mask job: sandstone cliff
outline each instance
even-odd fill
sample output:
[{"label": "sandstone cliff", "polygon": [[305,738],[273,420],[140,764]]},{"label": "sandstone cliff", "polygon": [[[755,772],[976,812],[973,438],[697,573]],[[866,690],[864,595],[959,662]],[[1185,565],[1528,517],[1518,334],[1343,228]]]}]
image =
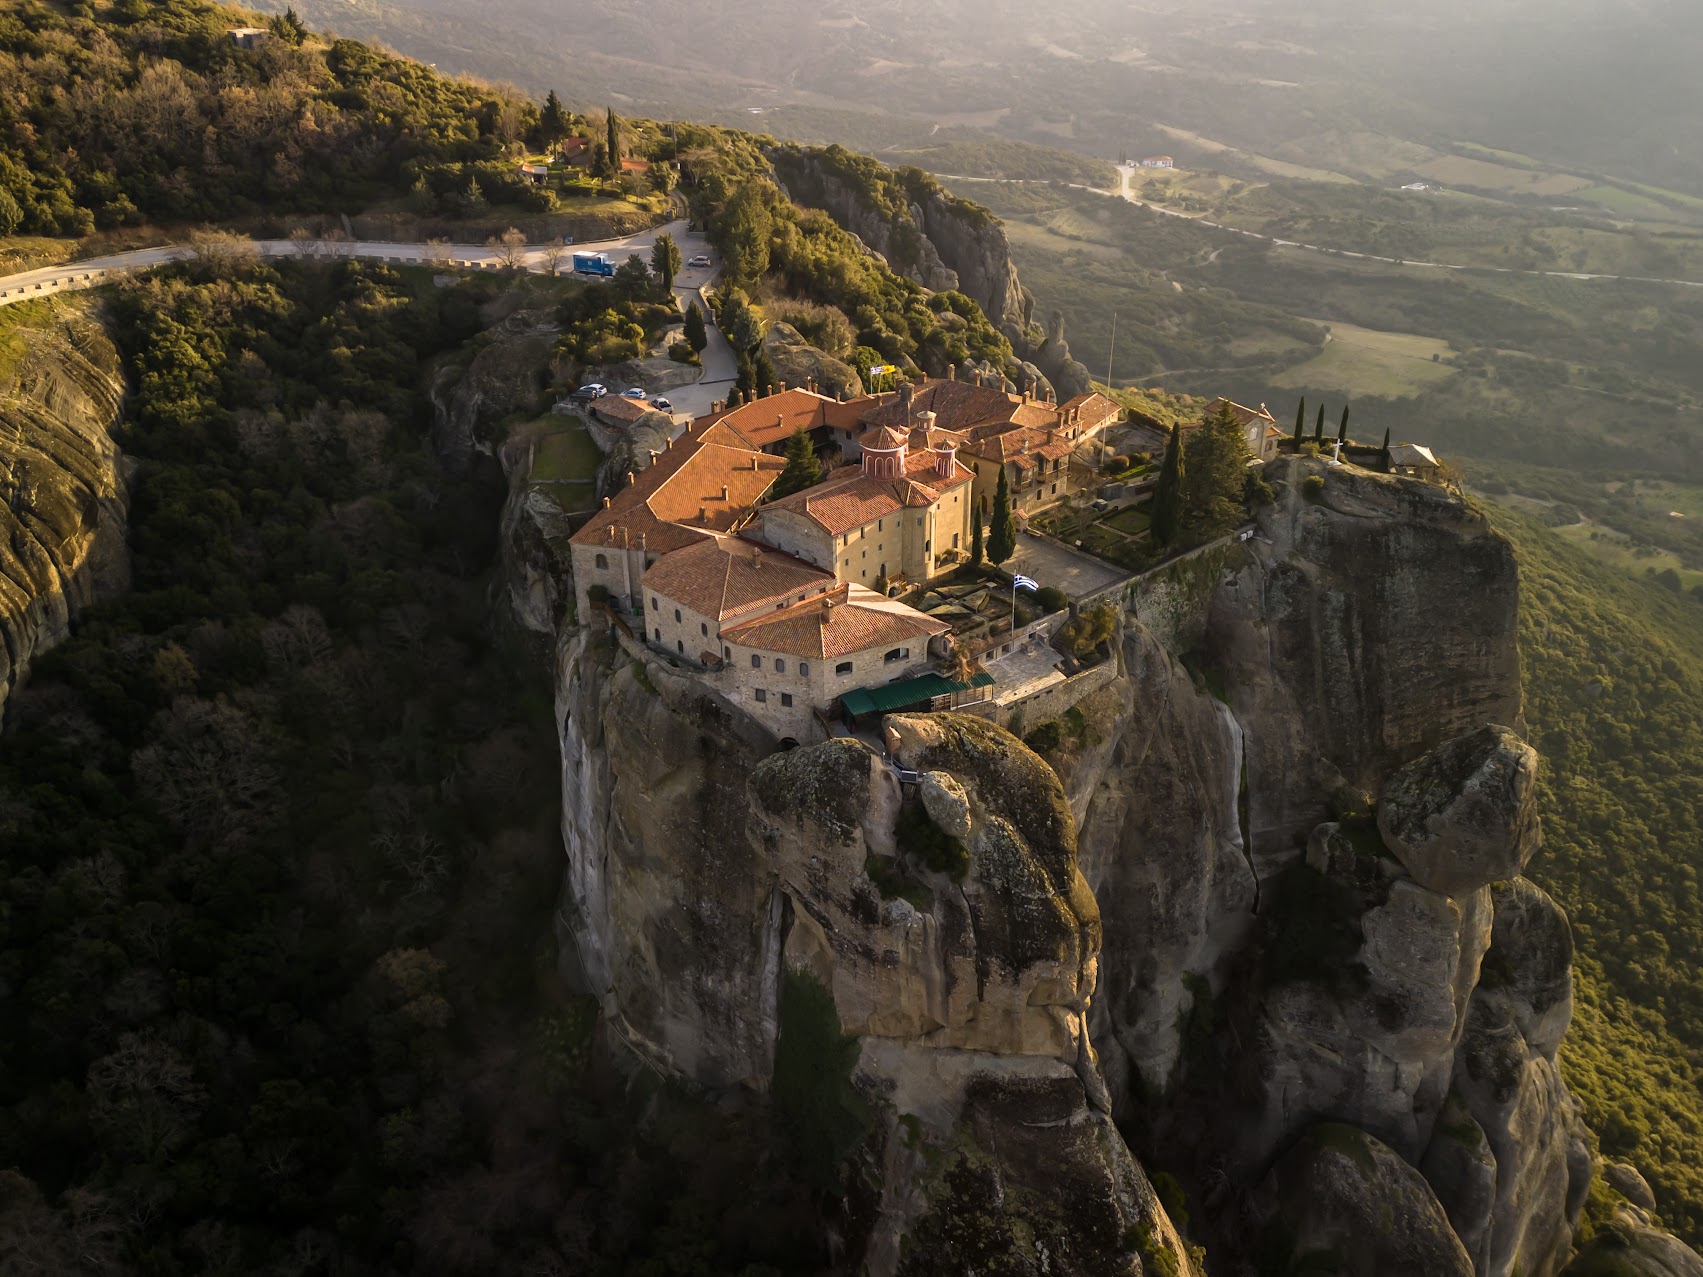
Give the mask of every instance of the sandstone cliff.
[{"label": "sandstone cliff", "polygon": [[26,673],[32,656],[63,640],[81,609],[127,589],[130,569],[126,547],[127,498],[122,456],[110,433],[118,417],[124,391],[118,356],[106,334],[78,305],[58,304],[22,315],[9,314],[8,350],[0,367],[0,703]]},{"label": "sandstone cliff", "polygon": [[935,291],[957,290],[977,301],[995,328],[1006,335],[1018,356],[1064,400],[1090,389],[1090,372],[1070,355],[1061,314],[1051,315],[1044,329],[1035,318],[1035,298],[1019,280],[1003,225],[986,210],[948,193],[925,173],[905,171],[907,200],[903,208],[877,207],[836,160],[835,151],[788,146],[774,149],[769,157],[790,196],[804,205],[823,209],[898,272]]}]

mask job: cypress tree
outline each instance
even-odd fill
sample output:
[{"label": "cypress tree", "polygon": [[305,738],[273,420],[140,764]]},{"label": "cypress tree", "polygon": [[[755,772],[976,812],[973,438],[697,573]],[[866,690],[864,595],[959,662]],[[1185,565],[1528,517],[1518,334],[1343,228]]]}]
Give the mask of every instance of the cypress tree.
[{"label": "cypress tree", "polygon": [[620,122],[618,117],[610,108],[607,118],[607,132],[606,151],[608,168],[611,176],[619,175],[622,170],[622,154],[620,144]]},{"label": "cypress tree", "polygon": [[1294,434],[1294,441],[1298,449],[1303,440],[1305,424],[1306,402],[1304,395],[1300,400],[1297,411]]},{"label": "cypress tree", "polygon": [[987,558],[997,566],[1008,560],[1015,553],[1017,530],[1006,471],[1002,464],[994,500],[992,522],[986,545]]},{"label": "cypress tree", "polygon": [[1342,415],[1338,436],[1338,444],[1346,444],[1349,421],[1349,406],[1345,404]]},{"label": "cypress tree", "polygon": [[1325,408],[1324,404],[1321,402],[1318,408],[1314,437],[1314,442],[1322,444],[1323,440],[1323,435]]},{"label": "cypress tree", "polygon": [[703,313],[695,301],[687,306],[684,319],[684,338],[694,352],[701,354],[707,346],[707,328]]},{"label": "cypress tree", "polygon": [[1168,546],[1175,542],[1180,532],[1182,520],[1183,456],[1180,428],[1173,423],[1152,504],[1151,531],[1156,542],[1163,546]]},{"label": "cypress tree", "polygon": [[1384,437],[1382,447],[1387,459],[1390,447],[1391,439],[1390,429],[1386,428]]},{"label": "cypress tree", "polygon": [[553,88],[549,92],[539,120],[539,132],[545,148],[553,148],[568,135],[571,128],[571,121],[556,92]]},{"label": "cypress tree", "polygon": [[809,432],[801,424],[788,441],[785,467],[774,487],[774,496],[778,498],[813,486],[822,479],[822,467]]},{"label": "cypress tree", "polygon": [[980,568],[985,561],[984,538],[984,511],[980,500],[972,502],[972,526],[970,552],[970,563],[972,567]]}]

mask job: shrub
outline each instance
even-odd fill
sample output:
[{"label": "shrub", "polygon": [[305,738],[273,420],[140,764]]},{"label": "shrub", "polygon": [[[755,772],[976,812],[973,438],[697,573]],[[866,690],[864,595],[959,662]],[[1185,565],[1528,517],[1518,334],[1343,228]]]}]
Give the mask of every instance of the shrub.
[{"label": "shrub", "polygon": [[896,828],[896,840],[901,850],[918,858],[932,871],[946,873],[955,881],[962,881],[968,871],[970,860],[968,847],[938,828],[919,801],[911,801],[902,806]]},{"label": "shrub", "polygon": [[1049,586],[1040,589],[1035,595],[1035,600],[1044,614],[1051,614],[1062,610],[1069,605],[1069,599],[1065,592],[1057,587]]},{"label": "shrub", "polygon": [[697,366],[700,362],[696,353],[687,341],[675,341],[670,346],[668,352],[669,358],[673,361]]},{"label": "shrub", "polygon": [[1025,744],[1038,754],[1048,754],[1057,751],[1062,742],[1062,734],[1060,722],[1052,720],[1039,725],[1023,738]]},{"label": "shrub", "polygon": [[1325,480],[1323,476],[1315,474],[1307,476],[1303,481],[1302,486],[1303,495],[1310,500],[1317,500],[1321,498],[1325,487]]}]

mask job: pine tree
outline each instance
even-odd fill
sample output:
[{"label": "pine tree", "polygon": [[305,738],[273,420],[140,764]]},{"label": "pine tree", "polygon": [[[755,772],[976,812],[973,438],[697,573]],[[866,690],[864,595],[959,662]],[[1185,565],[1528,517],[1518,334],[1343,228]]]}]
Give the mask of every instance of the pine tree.
[{"label": "pine tree", "polygon": [[568,136],[571,128],[571,121],[556,92],[552,89],[548,94],[539,122],[539,137],[546,149],[551,148]]},{"label": "pine tree", "polygon": [[1348,436],[1349,414],[1349,406],[1345,404],[1342,414],[1339,432],[1337,438],[1339,444],[1346,444]]},{"label": "pine tree", "polygon": [[1297,411],[1294,434],[1294,441],[1298,449],[1304,437],[1306,403],[1304,395],[1300,400]]},{"label": "pine tree", "polygon": [[984,536],[983,526],[985,514],[980,499],[972,502],[972,523],[970,553],[970,565],[979,569],[985,561]]},{"label": "pine tree", "polygon": [[813,486],[821,480],[823,471],[809,432],[801,424],[789,439],[786,454],[786,465],[773,490],[773,495],[778,498]]},{"label": "pine tree", "polygon": [[694,352],[701,354],[707,346],[707,328],[703,313],[696,302],[691,302],[686,309],[684,320],[684,338]]},{"label": "pine tree", "polygon": [[1391,433],[1389,428],[1386,428],[1382,446],[1383,450],[1387,457],[1391,443]]},{"label": "pine tree", "polygon": [[607,114],[606,162],[610,176],[620,175],[622,169],[622,154],[620,136],[620,120],[611,108]]},{"label": "pine tree", "polygon": [[1002,464],[993,505],[992,524],[986,543],[987,557],[996,567],[1011,558],[1015,551],[1017,542],[1017,528],[1006,471]]},{"label": "pine tree", "polygon": [[1160,475],[1152,502],[1151,531],[1154,539],[1160,546],[1169,546],[1175,542],[1181,530],[1184,468],[1180,428],[1173,423],[1163,460]]},{"label": "pine tree", "polygon": [[1325,413],[1325,405],[1321,402],[1318,408],[1314,437],[1314,442],[1322,444],[1323,440],[1324,419]]},{"label": "pine tree", "polygon": [[755,384],[758,390],[765,394],[777,388],[779,384],[779,378],[766,348],[759,346],[752,362]]}]

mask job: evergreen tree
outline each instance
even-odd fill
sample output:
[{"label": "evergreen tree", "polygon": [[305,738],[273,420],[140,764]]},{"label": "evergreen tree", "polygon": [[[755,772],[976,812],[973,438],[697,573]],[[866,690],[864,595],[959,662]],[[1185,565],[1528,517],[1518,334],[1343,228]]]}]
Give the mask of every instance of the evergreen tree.
[{"label": "evergreen tree", "polygon": [[1306,403],[1304,395],[1300,400],[1297,411],[1294,434],[1294,441],[1298,449],[1304,437]]},{"label": "evergreen tree", "polygon": [[486,199],[482,189],[475,175],[470,174],[468,184],[462,195],[462,202],[465,209],[470,212],[482,211],[486,206]]},{"label": "evergreen tree", "polygon": [[821,480],[823,469],[808,431],[801,424],[788,441],[785,467],[773,489],[774,497],[779,498],[813,486]]},{"label": "evergreen tree", "polygon": [[755,384],[759,391],[766,394],[779,387],[779,378],[766,348],[759,346],[752,361]]},{"label": "evergreen tree", "polygon": [[1183,460],[1183,531],[1186,544],[1199,544],[1230,532],[1243,517],[1250,455],[1241,424],[1226,405],[1190,435]]},{"label": "evergreen tree", "polygon": [[992,524],[986,543],[986,553],[989,560],[997,566],[1008,560],[1015,552],[1017,541],[1016,521],[1005,467],[1001,465],[993,506]]},{"label": "evergreen tree", "polygon": [[1342,414],[1341,421],[1337,438],[1339,444],[1346,444],[1348,436],[1349,414],[1349,406],[1345,404]]},{"label": "evergreen tree", "polygon": [[1323,440],[1324,419],[1325,413],[1325,405],[1321,402],[1318,408],[1314,437],[1314,442],[1322,444]]},{"label": "evergreen tree", "polygon": [[540,140],[546,149],[552,148],[568,136],[571,129],[571,121],[556,92],[552,89],[548,94],[539,122],[539,134]]},{"label": "evergreen tree", "polygon": [[701,354],[707,346],[707,328],[703,313],[695,301],[686,308],[684,320],[684,338],[694,352]]},{"label": "evergreen tree", "polygon": [[1390,447],[1391,441],[1391,433],[1389,428],[1386,428],[1382,446],[1387,458]]},{"label": "evergreen tree", "polygon": [[607,114],[606,161],[609,176],[618,176],[622,170],[622,155],[620,135],[620,119],[610,108]]},{"label": "evergreen tree", "polygon": [[970,554],[970,565],[979,569],[985,561],[984,536],[984,520],[985,514],[980,500],[972,501],[972,524]]},{"label": "evergreen tree", "polygon": [[1160,546],[1169,546],[1175,542],[1181,530],[1184,463],[1180,428],[1173,423],[1163,460],[1160,475],[1152,501],[1151,530],[1154,539]]},{"label": "evergreen tree", "polygon": [[683,259],[679,246],[669,233],[659,235],[653,246],[651,257],[651,269],[661,282],[663,294],[671,292],[674,280],[681,268]]},{"label": "evergreen tree", "polygon": [[741,350],[737,355],[737,364],[735,394],[740,397],[741,403],[753,397],[756,385],[755,372],[749,356]]}]

